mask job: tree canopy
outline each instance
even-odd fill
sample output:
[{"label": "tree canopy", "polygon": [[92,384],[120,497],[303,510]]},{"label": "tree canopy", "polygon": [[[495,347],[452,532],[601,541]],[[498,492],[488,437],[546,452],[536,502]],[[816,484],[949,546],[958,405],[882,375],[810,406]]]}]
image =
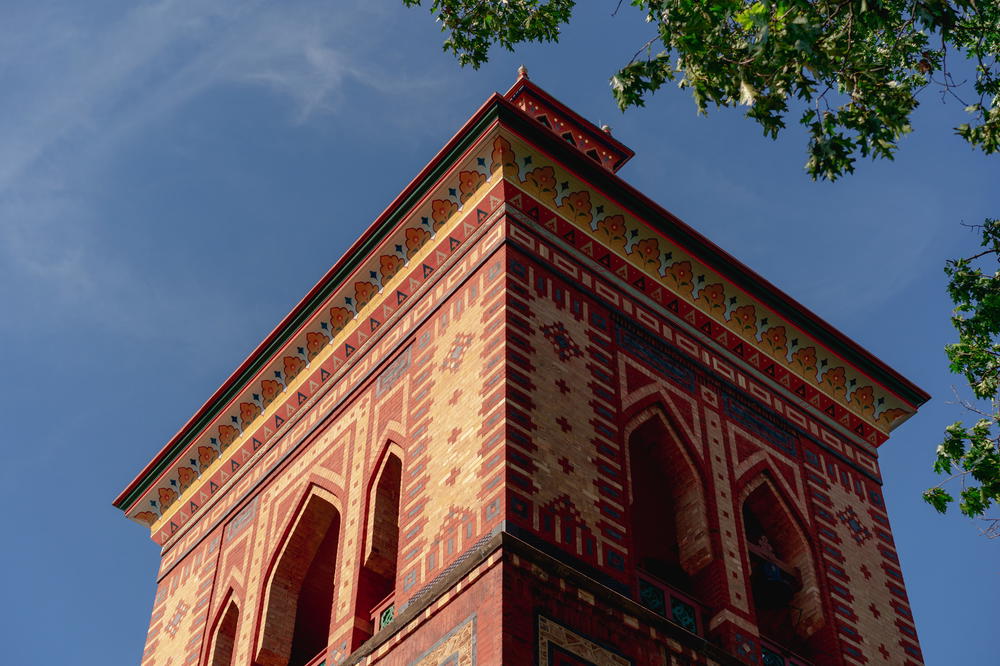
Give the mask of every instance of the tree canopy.
[{"label": "tree canopy", "polygon": [[[988,219],[978,229],[981,234],[981,251],[969,257],[948,261],[944,270],[949,278],[948,291],[956,306],[951,320],[960,339],[945,348],[952,372],[964,376],[977,403],[962,401],[967,409],[980,416],[971,427],[958,421],[947,427],[945,441],[938,447],[934,470],[947,477],[945,481],[924,493],[924,499],[942,513],[955,498],[944,488],[950,480],[960,479],[962,483],[959,507],[961,512],[971,517],[980,516],[995,502],[1000,502],[1000,269],[1000,220]],[[1000,519],[991,519],[987,534],[1000,537]]]},{"label": "tree canopy", "polygon": [[[773,138],[786,126],[786,118],[794,111],[809,134],[807,172],[814,178],[835,179],[853,170],[857,157],[892,158],[901,137],[910,131],[910,119],[922,90],[932,86],[962,102],[970,121],[954,129],[964,140],[990,154],[1000,149],[1000,3],[974,0],[939,1],[929,0],[630,0],[656,32],[611,79],[611,89],[620,108],[643,105],[645,97],[672,80],[689,91],[700,113],[712,106],[746,106],[745,114]],[[571,20],[575,0],[506,0],[497,3],[478,0],[432,0],[430,4],[447,36],[444,46],[464,65],[478,67],[487,61],[491,45],[497,44],[511,51],[522,42],[557,40],[561,26]],[[948,59],[971,59],[976,79],[967,87],[955,81]],[[420,5],[423,0],[402,0],[407,6]]]},{"label": "tree canopy", "polygon": [[[806,171],[814,179],[834,180],[853,171],[857,158],[892,159],[903,136],[911,131],[910,118],[928,88],[963,104],[969,121],[951,129],[965,142],[989,155],[1000,149],[1000,2],[989,0],[629,0],[653,29],[650,39],[610,79],[611,91],[620,109],[638,106],[669,81],[690,92],[699,114],[713,107],[738,107],[770,137],[775,139],[795,115],[808,135]],[[955,499],[943,486],[956,477],[963,483],[958,509],[969,516],[980,516],[1000,497],[1000,272],[983,271],[983,262],[1000,259],[1000,222],[988,219],[981,227],[983,252],[947,263],[948,291],[956,306],[952,320],[960,340],[946,348],[952,371],[966,378],[976,403],[965,403],[981,416],[971,427],[958,422],[948,427],[933,469],[949,479],[924,493],[924,499],[942,513]],[[519,43],[557,41],[561,27],[572,19],[575,0],[428,0],[446,36],[444,47],[463,64],[477,68],[486,61],[494,44],[513,51]],[[974,72],[967,81],[955,76],[955,61],[967,61],[958,68]],[[617,14],[625,0],[609,0],[609,13]],[[408,6],[422,5],[422,0],[402,0]]]}]

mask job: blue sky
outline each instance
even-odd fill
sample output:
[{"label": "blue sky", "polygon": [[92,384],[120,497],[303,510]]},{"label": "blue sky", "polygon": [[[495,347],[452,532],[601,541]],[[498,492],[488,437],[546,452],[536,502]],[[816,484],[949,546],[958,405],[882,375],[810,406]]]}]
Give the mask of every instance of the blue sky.
[{"label": "blue sky", "polygon": [[965,416],[954,400],[942,348],[951,338],[942,262],[972,250],[976,238],[959,224],[1000,214],[1000,161],[971,152],[948,128],[963,121],[961,108],[927,94],[895,163],[860,163],[856,175],[836,184],[810,182],[803,172],[804,139],[795,129],[774,143],[734,111],[697,118],[687,93],[667,87],[641,109],[617,112],[606,80],[652,33],[637,15],[624,9],[613,19],[614,0],[584,3],[558,45],[532,46],[513,54],[498,51],[481,71],[463,70],[440,47],[442,38],[429,12],[403,9],[399,0],[90,0],[86,3],[4,0],[0,12],[0,353],[7,378],[0,386],[6,432],[0,468],[0,499],[7,515],[0,567],[5,600],[0,625],[6,664],[138,664],[151,606],[159,551],[144,532],[109,505],[114,497],[494,89],[506,90],[522,61],[538,84],[594,122],[605,123],[638,154],[619,174],[933,394],[934,399],[881,450],[887,502],[927,663],[994,663],[999,542],[989,542],[958,514],[940,518],[919,500],[919,490],[935,482],[929,465],[944,425]]}]

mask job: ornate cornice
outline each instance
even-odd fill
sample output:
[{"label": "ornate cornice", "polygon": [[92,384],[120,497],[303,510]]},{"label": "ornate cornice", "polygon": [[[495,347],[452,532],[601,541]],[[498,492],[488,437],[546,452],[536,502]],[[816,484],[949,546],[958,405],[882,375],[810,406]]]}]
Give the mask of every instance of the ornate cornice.
[{"label": "ornate cornice", "polygon": [[517,201],[514,205],[532,214],[536,222],[603,266],[607,271],[688,322],[772,380],[795,392],[800,398],[873,445],[881,444],[895,426],[916,412],[916,407],[866,373],[866,367],[852,364],[812,327],[806,328],[761,297],[762,288],[748,292],[717,267],[658,229],[657,219],[640,218],[613,195],[602,192],[543,151],[520,139],[497,138],[493,154],[501,153],[505,179],[530,196],[532,201]]},{"label": "ornate cornice", "polygon": [[[114,502],[133,519],[149,526],[165,541],[244,464],[268,444],[287,421],[341,369],[355,360],[351,357],[475,230],[463,227],[471,212],[481,220],[501,204],[500,180],[508,181],[533,199],[513,203],[539,221],[626,282],[717,340],[734,340],[726,347],[768,376],[786,386],[876,446],[929,396],[675,217],[620,180],[613,172],[632,152],[527,82],[520,82],[504,97],[493,95],[405,190]],[[565,127],[575,139],[571,143],[557,132]],[[584,149],[596,143],[600,148],[596,158]]]},{"label": "ornate cornice", "polygon": [[[492,133],[488,131],[458,159],[441,179],[380,242],[326,297],[310,307],[310,317],[272,353],[241,391],[215,411],[214,418],[187,438],[182,448],[168,458],[161,472],[138,489],[135,498],[126,510],[129,517],[168,537],[197,512],[205,500],[215,494],[248,459],[247,454],[265,448],[298,408],[323,387],[409,298],[476,229],[465,220],[471,211],[482,221],[488,212],[478,207],[500,180],[499,167],[492,169],[489,159]],[[492,210],[501,203],[497,197],[488,204]]]}]

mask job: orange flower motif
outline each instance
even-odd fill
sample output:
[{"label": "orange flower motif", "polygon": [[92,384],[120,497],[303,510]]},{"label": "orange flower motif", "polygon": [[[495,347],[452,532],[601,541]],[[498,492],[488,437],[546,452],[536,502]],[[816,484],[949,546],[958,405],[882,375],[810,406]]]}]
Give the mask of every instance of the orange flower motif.
[{"label": "orange flower motif", "polygon": [[748,327],[755,326],[756,322],[755,307],[752,305],[746,305],[737,308],[734,314],[739,323],[744,327]]},{"label": "orange flower motif", "polygon": [[177,468],[178,478],[178,483],[181,490],[182,491],[186,489],[198,478],[198,474],[194,469],[185,466]]},{"label": "orange flower motif", "polygon": [[334,307],[330,309],[330,324],[334,333],[341,331],[353,318],[352,313],[348,309],[341,307]]},{"label": "orange flower motif", "polygon": [[756,331],[756,314],[754,305],[744,305],[733,310],[730,316],[729,325],[740,334],[748,338],[755,335]]},{"label": "orange flower motif", "polygon": [[550,166],[538,167],[527,174],[525,181],[541,199],[546,199],[549,201],[554,201],[556,193],[556,183],[554,175],[554,169]]},{"label": "orange flower motif", "polygon": [[178,493],[174,490],[169,488],[158,488],[158,494],[161,511],[170,507],[178,497]]},{"label": "orange flower motif", "polygon": [[846,372],[843,367],[839,367],[827,371],[823,376],[823,382],[827,384],[834,392],[846,390]]},{"label": "orange flower motif", "polygon": [[693,273],[690,261],[672,263],[668,268],[667,276],[673,283],[677,290],[690,293],[693,289]]},{"label": "orange flower motif", "polygon": [[624,222],[624,217],[621,215],[612,215],[604,218],[597,223],[598,232],[599,231],[606,235],[610,243],[621,248],[625,247],[627,229]]},{"label": "orange flower motif", "polygon": [[653,263],[658,266],[660,255],[658,239],[654,238],[647,238],[640,241],[636,244],[635,249],[641,259],[646,263]]},{"label": "orange flower motif", "polygon": [[764,342],[770,346],[773,355],[784,355],[786,351],[786,346],[787,338],[784,326],[775,326],[766,330],[763,334],[762,338]]},{"label": "orange flower motif", "polygon": [[383,255],[379,257],[380,271],[382,276],[383,282],[387,281],[393,277],[403,267],[404,263],[402,259],[395,255]]},{"label": "orange flower motif", "polygon": [[155,523],[158,518],[157,514],[153,512],[149,511],[145,511],[137,513],[132,517],[150,527]]},{"label": "orange flower motif", "polygon": [[792,354],[792,358],[801,368],[805,373],[815,373],[817,361],[817,356],[815,347],[806,347],[798,350]]},{"label": "orange flower motif", "polygon": [[377,287],[373,284],[369,282],[357,282],[355,285],[355,298],[356,306],[359,311],[368,303],[377,292]]},{"label": "orange flower motif", "polygon": [[223,449],[231,444],[239,436],[239,432],[235,427],[228,425],[220,425],[218,428],[219,438]]},{"label": "orange flower motif", "polygon": [[870,411],[874,411],[874,394],[872,386],[865,386],[854,391],[851,397],[852,405],[853,403],[857,412],[862,413]]},{"label": "orange flower motif", "polygon": [[705,303],[710,311],[720,310],[724,311],[725,305],[725,291],[724,286],[720,283],[716,283],[704,287],[699,294],[699,299]]},{"label": "orange flower motif", "polygon": [[207,446],[198,446],[198,457],[199,465],[204,468],[211,464],[216,459],[218,455],[217,451],[213,447]]},{"label": "orange flower motif", "polygon": [[307,357],[311,360],[315,358],[329,342],[329,338],[321,332],[308,332],[306,338]]},{"label": "orange flower motif", "polygon": [[907,413],[905,410],[898,408],[891,408],[882,412],[879,419],[890,426],[898,419],[902,417]]},{"label": "orange flower motif", "polygon": [[272,380],[263,380],[261,383],[261,389],[262,401],[266,408],[282,391],[282,387],[279,382]]},{"label": "orange flower motif", "polygon": [[252,402],[242,402],[239,407],[240,409],[240,419],[244,427],[247,427],[261,412],[260,407],[256,404]]},{"label": "orange flower motif", "polygon": [[459,174],[459,182],[460,200],[464,203],[475,193],[482,184],[486,182],[486,176],[478,171],[461,171]]},{"label": "orange flower motif", "polygon": [[283,368],[286,379],[286,381],[290,381],[296,377],[306,366],[306,362],[298,356],[287,356],[283,358]]},{"label": "orange flower motif", "polygon": [[501,168],[506,172],[518,173],[518,169],[515,162],[516,157],[509,141],[502,137],[497,137],[493,143],[491,171]]},{"label": "orange flower motif", "polygon": [[405,244],[407,248],[407,257],[413,257],[416,253],[430,238],[430,234],[427,230],[417,227],[414,227],[405,229]]},{"label": "orange flower motif", "polygon": [[433,200],[431,205],[432,211],[432,218],[434,222],[433,228],[436,231],[442,227],[447,221],[458,209],[458,205],[452,201],[443,199]]},{"label": "orange flower motif", "polygon": [[590,193],[586,191],[571,193],[564,198],[562,209],[569,212],[568,216],[577,222],[584,224],[589,224],[592,219],[591,211],[592,209],[592,204],[590,200]]}]

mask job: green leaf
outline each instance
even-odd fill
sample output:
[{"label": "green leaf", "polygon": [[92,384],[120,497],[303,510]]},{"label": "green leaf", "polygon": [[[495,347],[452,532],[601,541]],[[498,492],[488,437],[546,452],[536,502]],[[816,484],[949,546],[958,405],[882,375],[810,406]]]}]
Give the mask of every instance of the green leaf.
[{"label": "green leaf", "polygon": [[766,25],[769,18],[769,13],[767,8],[763,2],[756,2],[749,6],[742,12],[736,15],[735,19],[745,30],[749,30],[759,28]]},{"label": "green leaf", "polygon": [[923,499],[940,513],[945,513],[948,505],[955,499],[941,488],[934,488],[928,490],[923,493]]}]

